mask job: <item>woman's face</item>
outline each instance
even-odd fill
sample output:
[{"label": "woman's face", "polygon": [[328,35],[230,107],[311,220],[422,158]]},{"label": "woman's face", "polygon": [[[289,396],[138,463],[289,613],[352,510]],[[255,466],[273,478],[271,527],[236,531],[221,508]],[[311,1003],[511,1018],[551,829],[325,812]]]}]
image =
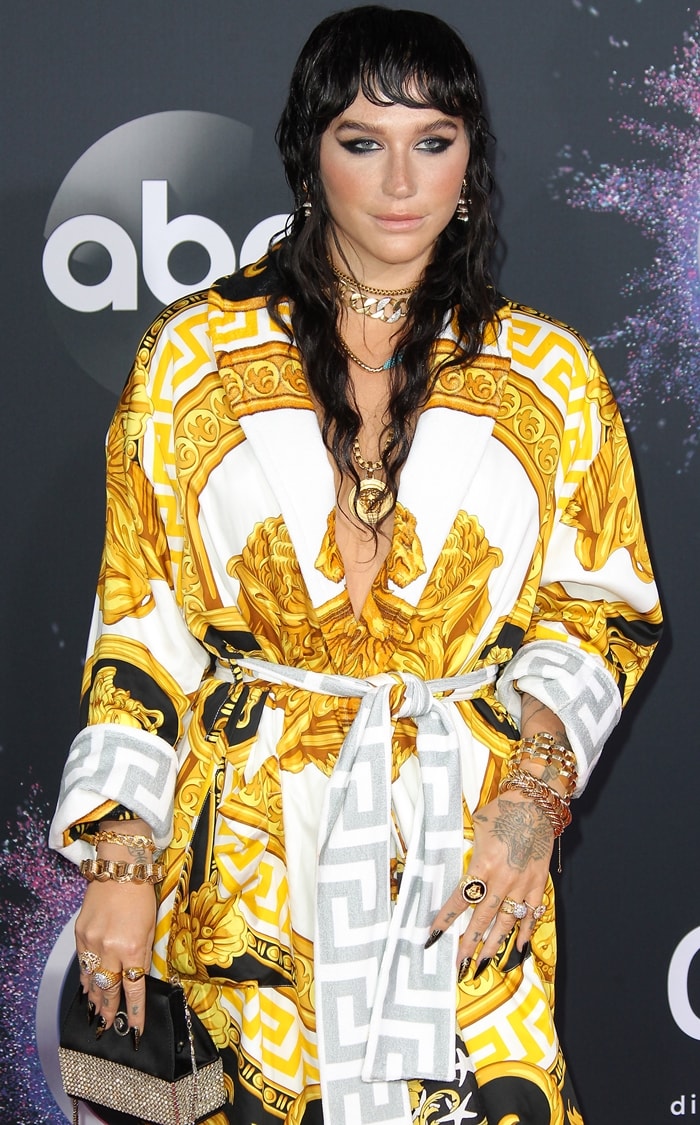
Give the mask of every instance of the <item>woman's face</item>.
[{"label": "woman's face", "polygon": [[469,157],[469,144],[462,119],[444,114],[433,108],[410,108],[397,103],[378,107],[360,93],[352,104],[329,125],[320,142],[320,175],[336,235],[355,276],[369,285],[392,287],[416,282],[430,258],[435,241],[454,215]]}]

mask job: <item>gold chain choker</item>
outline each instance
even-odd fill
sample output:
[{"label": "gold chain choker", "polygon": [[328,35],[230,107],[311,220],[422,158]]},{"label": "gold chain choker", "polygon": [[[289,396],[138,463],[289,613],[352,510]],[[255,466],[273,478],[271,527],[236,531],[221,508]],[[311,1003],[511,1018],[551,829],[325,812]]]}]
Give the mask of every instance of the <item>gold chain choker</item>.
[{"label": "gold chain choker", "polygon": [[344,305],[357,313],[388,323],[393,323],[408,315],[408,297],[419,287],[415,285],[395,290],[381,290],[360,283],[349,275],[343,273],[330,263],[337,282],[339,298]]}]

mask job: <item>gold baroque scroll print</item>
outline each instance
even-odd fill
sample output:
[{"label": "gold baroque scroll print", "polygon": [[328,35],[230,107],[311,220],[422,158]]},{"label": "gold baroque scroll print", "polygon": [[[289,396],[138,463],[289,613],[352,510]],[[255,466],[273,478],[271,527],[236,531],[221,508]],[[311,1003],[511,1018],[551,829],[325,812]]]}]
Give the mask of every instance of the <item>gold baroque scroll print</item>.
[{"label": "gold baroque scroll print", "polygon": [[[502,395],[507,383],[510,366],[508,358],[489,354],[482,354],[468,366],[452,366],[439,370],[427,407],[443,406],[449,409],[460,409],[472,414],[495,417],[499,410]],[[445,341],[438,341],[431,358],[433,366],[437,366],[453,354],[451,346]]]},{"label": "gold baroque scroll print", "polygon": [[[231,418],[218,373],[214,372],[202,379],[177,403],[174,413],[176,466],[185,522],[187,530],[183,554],[181,581],[183,602],[190,625],[194,632],[204,634],[214,612],[221,607],[221,599],[211,567],[210,552],[202,537],[200,525],[200,497],[211,474],[231,451],[244,442],[245,438],[240,426]],[[229,621],[228,628],[236,627]]]},{"label": "gold baroque scroll print", "polygon": [[128,392],[110,429],[107,445],[107,503],[105,544],[98,586],[98,596],[105,623],[113,625],[129,615],[141,617],[149,613],[154,605],[151,584],[152,579],[172,580],[167,540],[153,492],[140,462],[141,442],[152,413],[152,408],[145,389],[145,370],[138,364],[134,369]]},{"label": "gold baroque scroll print", "polygon": [[[491,1113],[500,1112],[497,1108],[499,1100],[497,1087],[500,1080],[509,1086],[509,1092],[503,1097],[503,1106],[512,1105],[513,1101],[512,1088],[514,1081],[522,1082],[524,1086],[530,1085],[534,1088],[531,1094],[523,1093],[523,1105],[532,1105],[532,1094],[538,1091],[542,1098],[542,1112],[532,1119],[551,1125],[582,1125],[582,1120],[579,1116],[573,1117],[565,1109],[558,1081],[555,1074],[524,1062],[494,1062],[476,1070],[480,1087],[484,1092],[487,1108]],[[503,1117],[498,1118],[499,1125],[518,1125],[523,1119],[517,1114],[506,1113]],[[495,1103],[492,1109],[490,1104],[492,1099]]]},{"label": "gold baroque scroll print", "polygon": [[488,587],[491,574],[503,561],[501,549],[490,545],[478,520],[464,511],[459,511],[419,602],[416,614],[412,621],[415,643],[406,647],[402,669],[425,677],[460,674],[477,637],[491,610]]},{"label": "gold baroque scroll print", "polygon": [[114,723],[131,726],[156,734],[164,721],[163,712],[155,709],[149,710],[138,700],[132,698],[129,691],[117,687],[114,682],[118,668],[105,666],[99,669],[92,684],[90,704],[91,710],[91,721],[98,723]]},{"label": "gold baroque scroll print", "polygon": [[553,404],[545,395],[539,393],[531,380],[512,370],[502,397],[499,411],[494,428],[494,436],[503,443],[522,465],[538,498],[541,521],[546,518],[550,504],[560,453],[564,420]]},{"label": "gold baroque scroll print", "polygon": [[229,559],[226,569],[240,584],[239,604],[248,629],[258,641],[267,659],[324,671],[323,643],[309,603],[303,578],[287,528],[281,516],[273,516],[258,524],[250,534],[243,552]]},{"label": "gold baroque scroll print", "polygon": [[175,971],[184,976],[206,980],[209,968],[214,966],[229,967],[234,959],[246,951],[246,923],[238,905],[238,896],[221,898],[214,883],[208,882],[190,893],[179,912],[171,937],[169,960]]},{"label": "gold baroque scroll print", "polygon": [[[131,720],[138,716],[140,725],[153,733],[160,732],[163,726],[176,721],[177,738],[180,734],[182,721],[189,707],[189,698],[183,694],[177,682],[157,660],[149,648],[133,639],[106,632],[99,637],[92,657],[86,662],[83,679],[82,694],[90,693],[90,706],[88,721],[94,723],[109,721],[135,725]],[[163,694],[164,706],[172,705],[172,711],[153,710],[139,700],[134,700],[130,690],[121,689],[117,683],[113,694],[109,681],[100,679],[100,664],[107,664],[119,682],[121,665],[140,670]],[[115,708],[122,706],[126,699],[131,701],[120,720],[114,715]],[[108,708],[112,711],[112,717],[108,720],[104,717]],[[94,680],[97,684],[97,694],[92,695]]]},{"label": "gold baroque scroll print", "polygon": [[[526,636],[526,640],[534,639],[534,634],[541,631],[540,625],[544,622],[562,623],[569,634],[577,638],[581,646],[597,653],[612,663],[612,670],[622,674],[626,680],[626,695],[641,675],[650,659],[652,648],[625,636],[615,623],[630,618],[629,605],[613,601],[590,601],[573,598],[561,583],[552,583],[538,591],[537,612],[531,632]],[[634,614],[634,622],[646,622],[652,626],[661,624],[661,612],[657,604],[648,614]]]},{"label": "gold baroque scroll print", "polygon": [[313,409],[297,349],[277,341],[273,341],[245,348],[239,348],[228,354],[217,355],[220,374],[230,411],[236,420],[252,413],[287,408]]},{"label": "gold baroque scroll print", "polygon": [[586,398],[597,408],[606,436],[603,445],[579,484],[562,517],[563,522],[577,530],[576,555],[584,569],[591,571],[599,570],[614,551],[621,548],[627,550],[636,575],[644,582],[651,583],[653,579],[650,559],[643,532],[639,506],[623,423],[609,387],[602,377],[598,376],[591,382]]},{"label": "gold baroque scroll print", "polygon": [[[390,631],[402,622],[392,615],[390,628],[380,636],[372,636],[365,622],[355,622],[347,593],[343,590],[317,611],[311,605],[286,526],[281,517],[271,517],[256,526],[241,554],[230,559],[227,568],[240,584],[239,604],[248,630],[255,635],[266,658],[323,673],[332,667],[357,676],[373,674],[386,668],[396,647]],[[285,711],[284,728],[277,750],[282,770],[298,772],[310,763],[329,774],[357,706],[357,701],[343,701],[283,685],[275,686],[275,701]],[[319,556],[324,574],[341,564],[328,530]]]}]

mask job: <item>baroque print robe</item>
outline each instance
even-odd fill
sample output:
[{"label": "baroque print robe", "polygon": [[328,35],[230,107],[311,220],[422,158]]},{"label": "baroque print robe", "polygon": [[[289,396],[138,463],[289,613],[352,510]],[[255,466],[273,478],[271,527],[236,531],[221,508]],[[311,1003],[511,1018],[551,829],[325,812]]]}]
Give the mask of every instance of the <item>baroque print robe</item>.
[{"label": "baroque print robe", "polygon": [[[50,840],[75,861],[92,855],[94,823],[120,806],[149,821],[166,864],[152,969],[162,976],[176,970],[225,1059],[229,1102],[210,1125],[339,1125],[322,1100],[318,1041],[347,1033],[348,1010],[327,1005],[318,1029],[313,940],[318,933],[319,829],[341,748],[362,704],[356,694],[336,691],[334,675],[387,686],[387,820],[381,827],[387,901],[396,902],[426,779],[417,758],[417,718],[403,706],[407,682],[467,676],[467,694],[441,692],[458,770],[459,866],[468,866],[474,809],[495,797],[519,724],[519,690],[533,694],[561,717],[579,762],[579,793],[651,654],[661,622],[623,425],[606,381],[584,342],[569,329],[524,307],[506,303],[487,333],[483,353],[471,367],[451,367],[440,376],[421,415],[400,484],[392,545],[358,621],[353,616],[335,537],[335,483],[296,348],[267,314],[265,296],[272,257],[202,293],[180,300],[162,315],[144,339],[108,437],[107,531],[84,683],[84,725],[71,750]],[[521,957],[513,934],[480,978],[457,985],[449,970],[452,1078],[430,1071],[401,1074],[402,1109],[377,1121],[466,1122],[581,1123],[552,1021],[556,943],[551,885],[545,914]],[[346,1056],[366,1050],[367,1023],[355,994]],[[439,885],[430,907],[434,913],[456,884]],[[252,658],[295,671],[276,679]],[[452,343],[449,324],[436,350],[446,356]],[[422,949],[429,913],[414,925]],[[352,1125],[376,1119],[348,1111]]]}]

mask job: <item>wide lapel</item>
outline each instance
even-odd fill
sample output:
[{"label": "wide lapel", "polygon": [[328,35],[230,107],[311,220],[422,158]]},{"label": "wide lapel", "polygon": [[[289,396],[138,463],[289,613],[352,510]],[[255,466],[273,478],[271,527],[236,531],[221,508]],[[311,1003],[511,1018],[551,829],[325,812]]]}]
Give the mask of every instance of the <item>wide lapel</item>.
[{"label": "wide lapel", "polygon": [[254,453],[287,527],[311,601],[317,607],[339,593],[341,587],[322,575],[315,565],[327,527],[328,516],[335,504],[334,478],[296,348],[271,320],[262,298],[248,302],[244,310],[231,308],[217,331],[217,360],[229,408],[237,419]]},{"label": "wide lapel", "polygon": [[241,425],[277,499],[295,551],[312,604],[317,608],[339,593],[342,587],[326,578],[315,565],[327,527],[328,517],[335,504],[334,479],[315,413],[310,401],[307,409],[281,409],[242,418]]},{"label": "wide lapel", "polygon": [[[340,593],[344,586],[325,577],[315,566],[335,499],[334,477],[296,349],[270,319],[261,299],[245,309],[245,328],[235,341],[230,335],[224,353],[217,349],[220,370],[230,408],[238,419],[274,495],[290,535],[312,604],[318,608]],[[419,419],[408,460],[402,471],[398,499],[416,518],[426,571],[399,592],[402,599],[416,606],[482,460],[491,435],[510,367],[510,318],[487,332],[483,352],[469,368],[451,368],[439,378]],[[438,355],[446,356],[452,349],[448,328],[436,347]]]},{"label": "wide lapel", "polygon": [[[416,518],[416,529],[423,551],[426,571],[401,590],[401,597],[415,606],[424,590],[459,510],[465,507],[465,500],[490,440],[510,367],[510,321],[508,317],[487,331],[483,352],[469,368],[451,368],[439,378],[427,404],[418,421],[410,453],[401,475],[399,500]],[[449,353],[450,343],[448,336],[438,344],[438,355]]]}]

